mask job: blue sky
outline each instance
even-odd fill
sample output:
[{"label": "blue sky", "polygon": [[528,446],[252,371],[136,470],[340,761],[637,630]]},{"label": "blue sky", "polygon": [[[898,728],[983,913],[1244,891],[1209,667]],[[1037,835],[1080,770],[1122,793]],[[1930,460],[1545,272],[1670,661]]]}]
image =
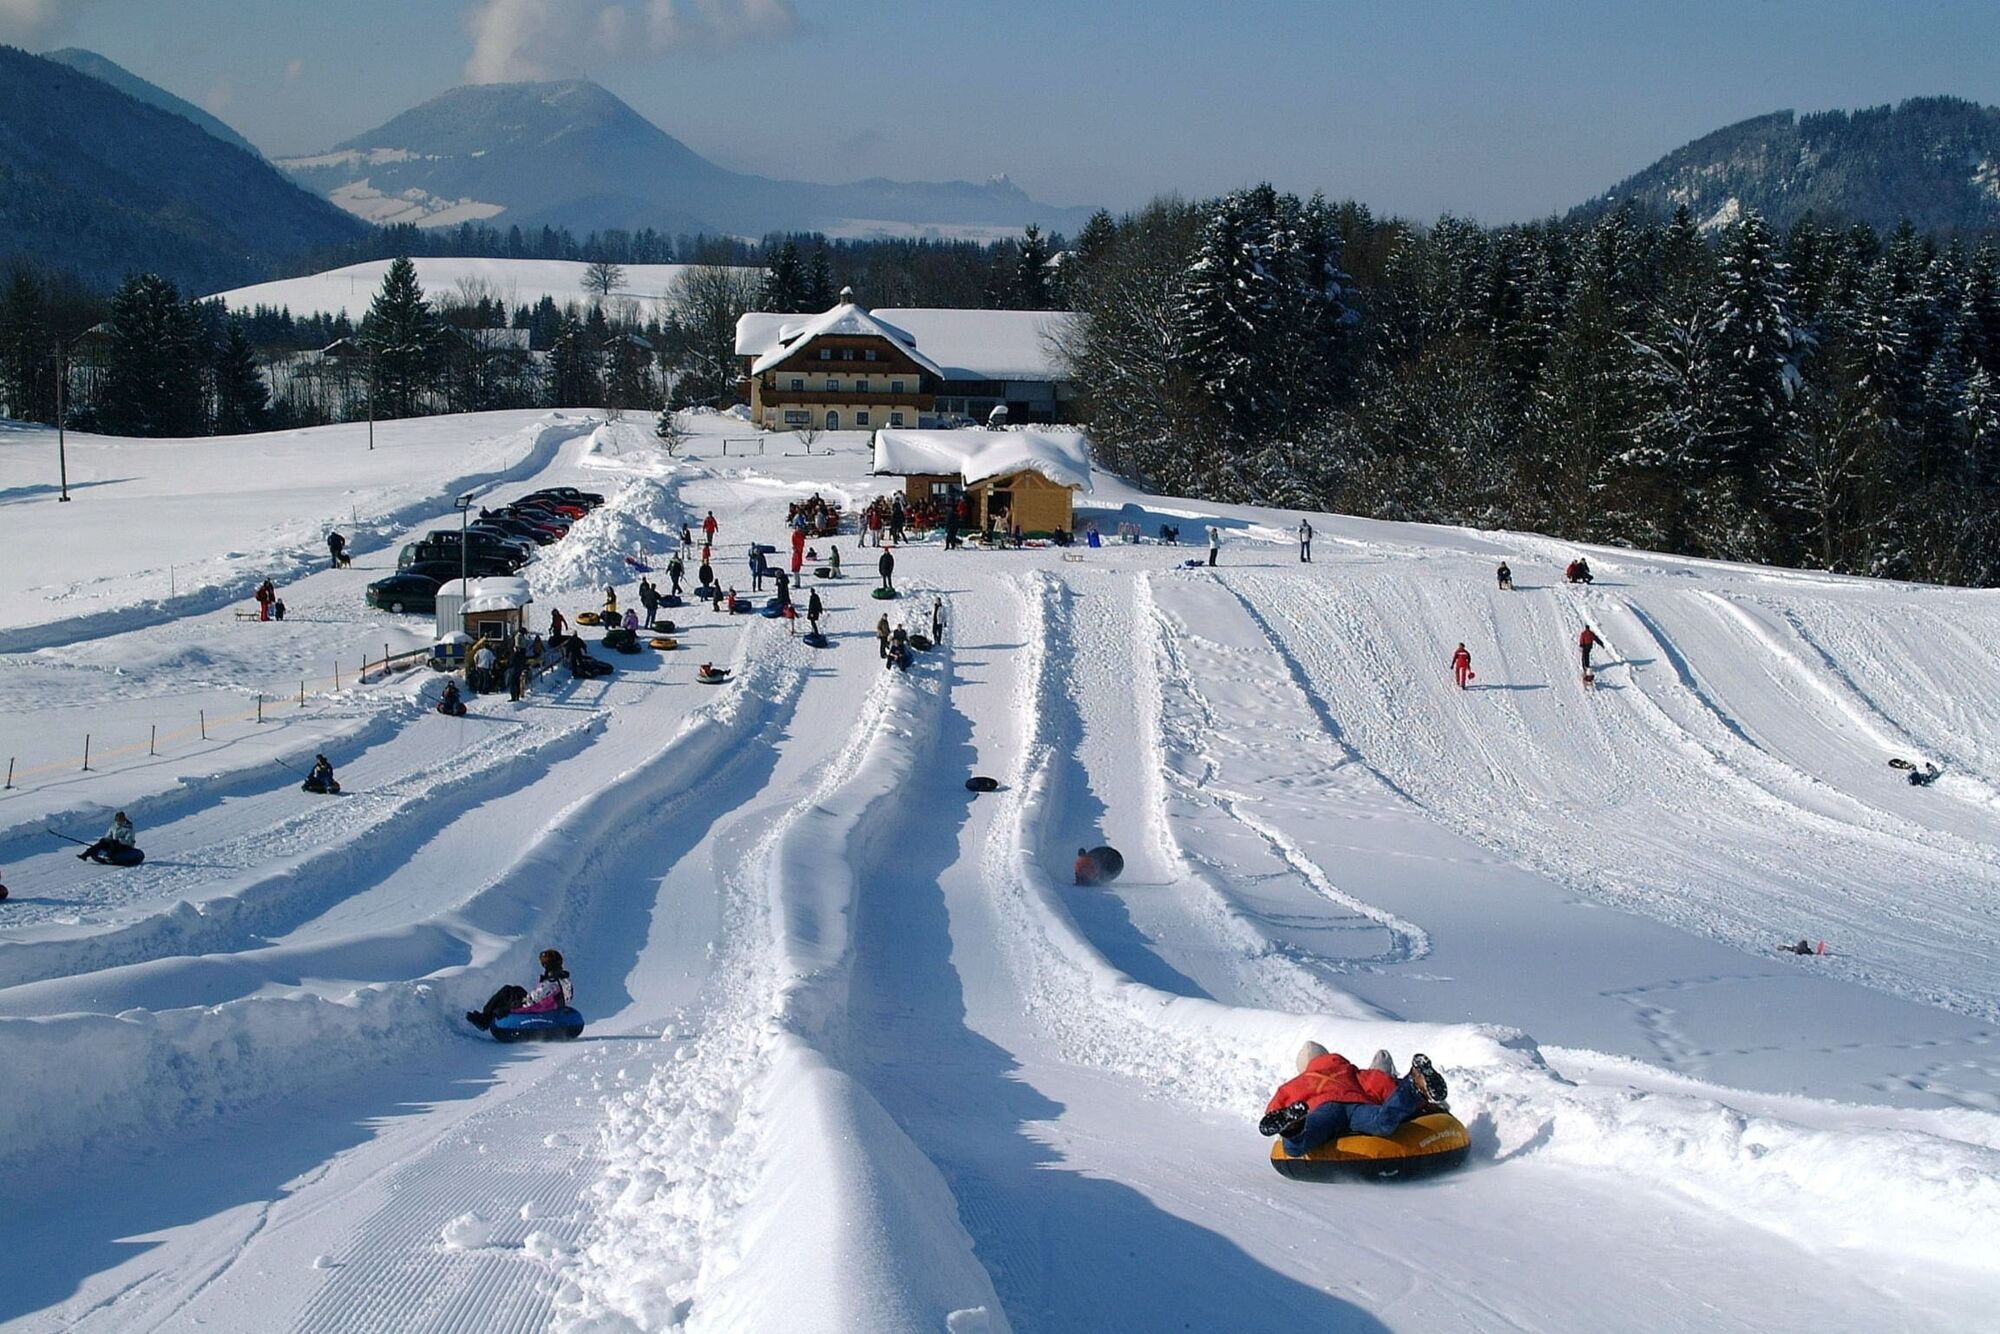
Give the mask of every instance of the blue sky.
[{"label": "blue sky", "polygon": [[735,169],[812,179],[984,177],[1005,172],[1038,199],[1128,208],[1169,190],[1196,196],[1263,179],[1424,219],[1448,211],[1499,222],[1564,210],[1696,135],[1766,110],[1858,107],[1938,92],[2000,104],[2000,5],[1988,0],[1668,0],[1559,3],[1555,0],[1269,0],[1265,3],[913,0],[0,0],[0,39],[38,49],[81,44],[214,111],[273,155],[321,150],[469,77],[589,75],[704,155]]}]

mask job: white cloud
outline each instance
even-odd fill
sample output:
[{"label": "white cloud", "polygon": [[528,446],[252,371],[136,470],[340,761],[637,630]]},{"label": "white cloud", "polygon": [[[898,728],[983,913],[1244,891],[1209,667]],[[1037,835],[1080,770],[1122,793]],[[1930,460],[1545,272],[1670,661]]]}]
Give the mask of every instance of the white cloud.
[{"label": "white cloud", "polygon": [[0,0],[0,40],[12,42],[31,42],[45,39],[66,28],[72,17],[95,0]]},{"label": "white cloud", "polygon": [[205,92],[201,101],[202,107],[212,115],[222,116],[234,102],[234,87],[232,78],[225,76],[214,81]]},{"label": "white cloud", "polygon": [[295,84],[302,75],[305,65],[303,59],[295,57],[287,61],[283,69],[283,82],[287,85]]},{"label": "white cloud", "polygon": [[[463,19],[474,44],[464,72],[469,82],[486,83],[541,79],[576,74],[591,66],[652,58],[691,45],[723,45],[756,37],[781,35],[794,29],[798,16],[789,0],[475,0]],[[38,0],[0,0],[0,4],[34,3]]]}]

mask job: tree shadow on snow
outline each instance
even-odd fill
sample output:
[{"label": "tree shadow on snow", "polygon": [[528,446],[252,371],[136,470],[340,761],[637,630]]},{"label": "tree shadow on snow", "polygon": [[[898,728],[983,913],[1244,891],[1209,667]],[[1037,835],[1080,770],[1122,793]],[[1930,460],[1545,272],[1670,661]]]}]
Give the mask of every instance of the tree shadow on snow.
[{"label": "tree shadow on snow", "polygon": [[1217,1232],[1163,1210],[1134,1188],[1081,1171],[1043,1141],[1043,1126],[1063,1116],[1065,1107],[1025,1081],[1011,1053],[969,1028],[942,882],[960,858],[960,836],[977,796],[945,781],[951,774],[972,772],[978,760],[967,717],[946,704],[932,785],[939,798],[903,819],[874,865],[859,865],[852,1014],[860,1056],[854,1073],[943,1174],[1013,1329],[1025,1334],[1047,1330],[1135,1331],[1261,1327],[1383,1332],[1375,1316],[1266,1263]]}]

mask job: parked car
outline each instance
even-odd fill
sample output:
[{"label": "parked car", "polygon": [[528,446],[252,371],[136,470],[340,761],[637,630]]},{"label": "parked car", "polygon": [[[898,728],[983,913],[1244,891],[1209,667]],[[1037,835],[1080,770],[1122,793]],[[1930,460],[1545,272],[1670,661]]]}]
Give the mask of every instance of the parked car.
[{"label": "parked car", "polygon": [[570,486],[555,486],[541,489],[530,494],[534,496],[544,496],[558,498],[570,503],[578,503],[594,508],[605,503],[605,497],[598,493],[586,492]]},{"label": "parked car", "polygon": [[367,604],[393,613],[434,613],[439,581],[425,575],[399,572],[368,584],[365,595]]},{"label": "parked car", "polygon": [[574,512],[577,507],[557,507],[544,502],[520,502],[506,506],[497,512],[505,516],[522,518],[532,522],[546,524],[565,532],[581,515]]},{"label": "parked car", "polygon": [[571,521],[584,516],[590,510],[584,505],[550,497],[529,497],[512,503],[514,508],[531,508]]},{"label": "parked car", "polygon": [[[512,538],[500,534],[478,530],[470,530],[464,535],[467,549],[471,556],[477,557],[483,553],[493,557],[515,560],[517,568],[534,556],[535,544],[524,538]],[[454,560],[458,555],[461,539],[460,529],[440,529],[429,532],[423,540],[423,545],[437,548]]]},{"label": "parked car", "polygon": [[491,532],[500,536],[525,540],[538,545],[549,545],[558,540],[559,536],[527,521],[510,517],[498,515],[478,520],[470,525],[469,532]]},{"label": "parked car", "polygon": [[436,580],[440,586],[440,592],[447,592],[463,577],[471,579],[505,575],[511,573],[499,564],[470,560],[462,571],[457,559],[420,561],[401,568],[398,573],[422,575]]},{"label": "parked car", "polygon": [[[455,544],[449,551],[427,542],[406,543],[398,557],[398,571],[434,573],[427,566],[436,565],[435,577],[441,579],[461,577],[460,553]],[[471,549],[464,563],[463,574],[472,578],[509,575],[517,571],[521,563],[510,556],[495,555],[479,549]]]}]

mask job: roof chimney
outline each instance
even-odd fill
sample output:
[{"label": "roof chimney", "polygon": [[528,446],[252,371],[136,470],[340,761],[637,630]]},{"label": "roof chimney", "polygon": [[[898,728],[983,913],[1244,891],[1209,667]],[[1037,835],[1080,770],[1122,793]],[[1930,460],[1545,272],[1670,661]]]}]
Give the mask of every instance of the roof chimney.
[{"label": "roof chimney", "polygon": [[839,301],[843,304],[858,305],[855,293],[851,286],[844,286],[839,293]]}]

